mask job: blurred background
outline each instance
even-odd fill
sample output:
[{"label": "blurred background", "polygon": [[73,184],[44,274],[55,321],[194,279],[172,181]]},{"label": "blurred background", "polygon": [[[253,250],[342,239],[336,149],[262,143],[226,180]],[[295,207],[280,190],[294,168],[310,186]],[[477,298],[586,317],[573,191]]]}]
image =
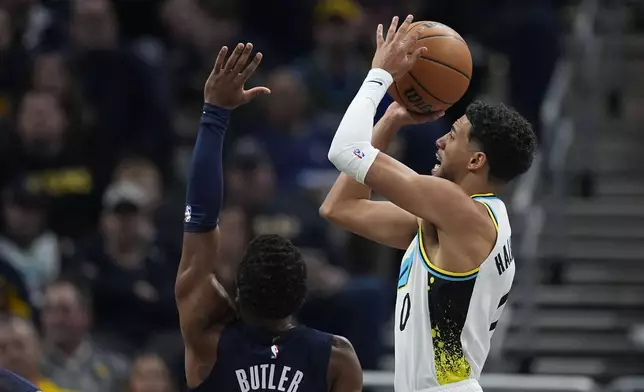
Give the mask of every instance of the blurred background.
[{"label": "blurred background", "polygon": [[[402,130],[391,153],[414,169],[427,174],[434,165],[434,142],[473,98],[508,102],[534,123],[542,148],[531,170],[502,195],[511,212],[518,269],[510,304],[495,335],[482,384],[486,391],[644,391],[644,331],[644,166],[640,153],[644,115],[644,2],[637,0],[438,0],[0,0],[0,312],[0,364],[38,383],[43,391],[114,392],[177,392],[183,390],[183,351],[173,293],[181,242],[185,178],[203,102],[202,88],[220,46],[250,41],[266,56],[252,83],[268,85],[274,93],[234,112],[225,147],[226,205],[221,217],[222,245],[217,274],[229,290],[234,290],[235,267],[247,241],[256,234],[275,233],[288,237],[305,251],[310,273],[310,296],[297,319],[309,326],[350,338],[364,367],[366,390],[392,392],[394,283],[401,254],[331,227],[318,217],[318,206],[338,173],[325,158],[330,141],[342,115],[370,67],[376,24],[388,22],[393,15],[415,14],[417,20],[437,20],[449,25],[466,38],[474,57],[474,75],[468,94],[438,122]],[[380,115],[391,101],[386,97]]]}]

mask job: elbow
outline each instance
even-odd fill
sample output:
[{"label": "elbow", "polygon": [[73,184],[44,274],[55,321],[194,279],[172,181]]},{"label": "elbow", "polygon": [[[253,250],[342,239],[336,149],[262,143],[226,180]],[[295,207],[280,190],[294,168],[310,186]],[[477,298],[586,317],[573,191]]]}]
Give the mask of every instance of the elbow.
[{"label": "elbow", "polygon": [[344,206],[340,202],[339,206],[336,202],[326,199],[322,204],[319,209],[319,215],[327,221],[335,224],[339,224],[342,218]]},{"label": "elbow", "polygon": [[340,150],[335,143],[332,143],[332,144],[327,155],[328,160],[339,170],[340,170],[338,166],[340,153]]},{"label": "elbow", "polygon": [[323,218],[328,221],[332,221],[332,216],[334,212],[334,208],[332,204],[326,200],[325,200],[319,209],[319,215]]}]

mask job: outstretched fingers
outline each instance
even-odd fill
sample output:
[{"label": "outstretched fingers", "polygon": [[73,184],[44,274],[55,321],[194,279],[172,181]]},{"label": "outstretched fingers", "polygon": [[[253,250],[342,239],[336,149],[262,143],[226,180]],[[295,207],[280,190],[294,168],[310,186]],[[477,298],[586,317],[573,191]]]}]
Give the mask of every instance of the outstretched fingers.
[{"label": "outstretched fingers", "polygon": [[238,43],[233,52],[229,58],[228,59],[223,69],[224,73],[228,73],[232,72],[232,71],[239,59],[239,58],[243,51],[245,47],[242,43]]},{"label": "outstretched fingers", "polygon": [[263,57],[263,53],[259,52],[257,53],[256,53],[253,59],[249,65],[238,75],[241,79],[242,83],[246,82],[253,74],[256,70],[261,62]]},{"label": "outstretched fingers", "polygon": [[213,72],[216,74],[220,72],[223,66],[224,62],[225,59],[228,52],[228,48],[227,46],[223,46],[220,50],[216,59],[214,69],[213,67]]},{"label": "outstretched fingers", "polygon": [[385,40],[383,34],[383,29],[384,29],[382,24],[378,24],[376,34],[376,38],[377,48],[379,48],[384,44]]},{"label": "outstretched fingers", "polygon": [[247,43],[244,48],[232,71],[233,75],[239,75],[242,71],[248,62],[248,60],[251,54],[253,49],[253,45],[251,43]]},{"label": "outstretched fingers", "polygon": [[396,31],[398,24],[399,19],[398,16],[394,16],[389,27],[386,38],[385,37],[385,42],[389,43],[393,41],[396,35]]},{"label": "outstretched fingers", "polygon": [[401,25],[398,29],[395,35],[395,39],[399,42],[403,41],[405,38],[412,22],[413,22],[413,15],[409,14],[405,19]]}]

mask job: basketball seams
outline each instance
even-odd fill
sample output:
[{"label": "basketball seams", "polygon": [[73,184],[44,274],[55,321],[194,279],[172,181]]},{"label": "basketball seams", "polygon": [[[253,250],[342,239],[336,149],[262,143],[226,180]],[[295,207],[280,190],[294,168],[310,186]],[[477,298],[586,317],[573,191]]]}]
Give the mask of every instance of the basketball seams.
[{"label": "basketball seams", "polygon": [[[459,101],[460,97],[452,103],[440,98],[429,90],[436,88],[438,93],[447,93],[444,89],[449,87],[450,83],[455,84],[454,88],[460,91],[463,86],[466,90],[471,80],[471,72],[459,70],[456,65],[450,65],[451,60],[465,55],[460,48],[455,54],[452,50],[446,52],[442,49],[464,45],[465,51],[470,56],[468,45],[460,35],[448,26],[437,23],[438,24],[426,27],[428,31],[416,41],[415,48],[423,46],[422,40],[432,40],[436,38],[454,39],[459,43],[442,41],[425,42],[428,48],[436,46],[439,51],[434,54],[420,57],[425,64],[408,72],[409,78],[403,78],[393,82],[392,97],[410,110],[416,112],[406,95],[401,94],[401,90],[406,91],[410,88],[416,90],[415,94],[425,92],[425,97],[421,98],[426,105],[430,101],[435,101],[432,110],[437,110],[441,107],[446,108]],[[447,77],[447,73],[451,73],[448,80],[437,80],[432,76],[427,74],[432,67],[439,67],[430,72],[436,72]],[[412,33],[423,26],[427,21],[413,22],[406,34]],[[426,86],[419,81],[422,80],[430,85]],[[432,62],[439,66],[431,66]],[[451,72],[457,73],[461,76],[457,76]],[[448,93],[453,96],[456,94]]]},{"label": "basketball seams", "polygon": [[456,102],[448,102],[441,99],[433,94],[424,87],[413,74],[410,70],[408,74],[417,85],[426,93],[436,100],[444,104],[448,105],[452,105]]},{"label": "basketball seams", "polygon": [[449,34],[430,34],[432,35],[428,35],[419,37],[417,41],[420,41],[425,39],[442,38],[440,37],[447,38],[448,38],[456,40],[466,45],[468,44],[462,39],[457,36],[456,36]]},{"label": "basketball seams", "polygon": [[427,56],[420,56],[420,59],[438,64],[454,71],[465,77],[466,79],[471,80],[471,76],[466,73],[448,64],[437,60]]}]

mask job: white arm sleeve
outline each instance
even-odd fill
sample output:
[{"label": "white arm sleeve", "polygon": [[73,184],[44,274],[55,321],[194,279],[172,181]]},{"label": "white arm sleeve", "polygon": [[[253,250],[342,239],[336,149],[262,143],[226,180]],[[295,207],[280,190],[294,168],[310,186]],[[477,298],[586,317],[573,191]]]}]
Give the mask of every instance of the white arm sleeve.
[{"label": "white arm sleeve", "polygon": [[373,147],[371,143],[374,118],[377,108],[389,87],[393,82],[392,76],[386,71],[382,69],[372,69],[368,74],[360,89],[349,106],[337,130],[328,153],[328,157],[338,170],[357,180],[358,182],[363,183],[369,169],[375,160],[379,150]]}]

